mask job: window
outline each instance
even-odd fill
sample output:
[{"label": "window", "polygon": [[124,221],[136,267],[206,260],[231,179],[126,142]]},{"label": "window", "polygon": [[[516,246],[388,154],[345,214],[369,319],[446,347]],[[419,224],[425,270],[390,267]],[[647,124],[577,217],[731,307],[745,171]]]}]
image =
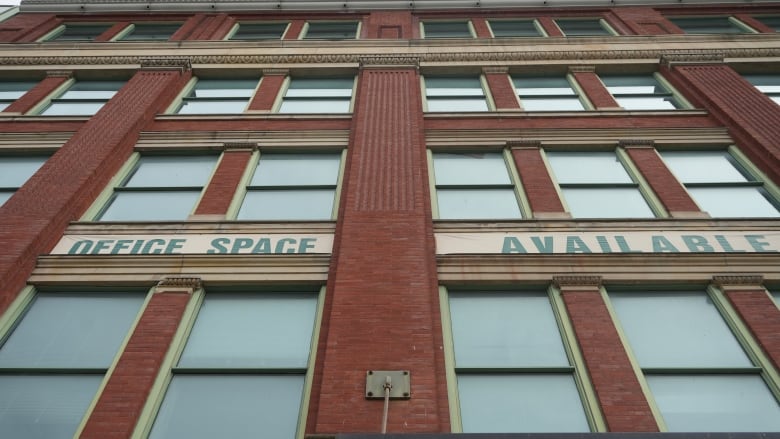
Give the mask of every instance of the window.
[{"label": "window", "polygon": [[340,168],[341,154],[307,154],[261,153],[257,167],[247,188],[247,192],[237,219],[272,220],[329,220],[333,217],[335,200]]},{"label": "window", "polygon": [[761,377],[761,369],[753,364],[721,316],[712,297],[703,291],[645,291],[641,292],[617,292],[610,295],[612,304],[638,364],[644,373],[647,383],[667,427],[671,431],[737,432],[742,431],[778,431],[780,427],[780,407]]},{"label": "window", "polygon": [[772,292],[771,293],[774,298],[775,302],[779,308],[780,306],[780,290],[776,290]]},{"label": "window", "polygon": [[728,151],[666,151],[661,154],[666,164],[703,211],[707,212],[713,217],[780,217],[777,203],[768,192],[762,181],[749,173]]},{"label": "window", "polygon": [[0,205],[1,207],[15,192],[19,188],[41,167],[48,157],[44,156],[0,156]]},{"label": "window", "polygon": [[580,218],[650,218],[655,216],[641,193],[638,187],[614,152],[567,152],[551,151],[546,154],[569,210],[573,217]]},{"label": "window", "polygon": [[28,81],[0,81],[0,111],[4,110],[15,101],[22,96],[29,90],[37,84],[36,82]]},{"label": "window", "polygon": [[501,153],[433,153],[433,164],[438,212],[438,219],[518,219],[522,217],[514,185],[507,166]]},{"label": "window", "polygon": [[258,83],[257,79],[202,79],[198,78],[190,90],[182,99],[181,104],[177,111],[178,114],[232,114],[245,112],[250,100],[254,93]]},{"label": "window", "polygon": [[585,109],[580,97],[566,77],[556,77],[551,75],[543,77],[517,76],[512,76],[512,81],[520,99],[520,103],[523,110],[528,111],[580,111]]},{"label": "window", "polygon": [[428,39],[443,38],[471,38],[473,37],[469,22],[467,21],[421,21],[424,38]]},{"label": "window", "polygon": [[307,27],[304,33],[304,39],[327,39],[332,40],[353,39],[357,39],[358,22],[307,22]]},{"label": "window", "polygon": [[141,221],[164,220],[186,220],[195,206],[203,189],[210,177],[217,160],[216,156],[200,155],[196,156],[141,156],[130,173],[119,186],[115,187],[113,195],[108,205],[99,217],[100,221]]},{"label": "window", "polygon": [[524,20],[489,20],[488,23],[494,37],[498,38],[505,37],[530,37],[545,36],[537,25],[536,21],[531,19],[526,19]]},{"label": "window", "polygon": [[587,19],[574,18],[570,19],[559,19],[553,20],[566,37],[574,36],[610,36],[614,34],[609,28],[603,20],[597,18]]},{"label": "window", "polygon": [[756,74],[752,75],[743,75],[747,80],[760,91],[766,95],[776,103],[780,104],[780,76],[776,75],[761,75]]},{"label": "window", "polygon": [[15,327],[0,348],[0,437],[9,438],[46,439],[72,438],[84,414],[95,395],[139,311],[144,299],[143,295],[127,293],[70,293],[53,292],[38,294]]},{"label": "window", "polygon": [[601,80],[620,106],[627,110],[662,110],[684,108],[683,104],[674,94],[669,87],[653,75],[602,75]]},{"label": "window", "polygon": [[181,24],[179,23],[172,24],[160,23],[135,23],[127,34],[120,39],[123,41],[168,41],[173,34],[180,28]]},{"label": "window", "polygon": [[354,82],[354,78],[292,78],[282,100],[279,113],[349,113],[351,109],[351,101]]},{"label": "window", "polygon": [[110,28],[113,24],[67,24],[61,27],[48,39],[51,41],[92,41]]},{"label": "window", "polygon": [[215,293],[206,295],[183,351],[173,371],[173,375],[151,431],[150,439],[169,438],[261,437],[295,438],[301,410],[306,373],[309,360],[318,299],[315,294],[285,292],[281,293]]},{"label": "window", "polygon": [[682,29],[685,33],[694,34],[725,34],[748,33],[753,32],[743,24],[732,17],[724,16],[716,16],[712,17],[673,17],[668,19]]},{"label": "window", "polygon": [[426,94],[427,111],[434,112],[458,112],[481,111],[488,111],[488,105],[487,101],[480,77],[476,76],[464,77],[446,77],[426,76],[424,81]]},{"label": "window", "polygon": [[279,22],[277,23],[239,23],[234,33],[230,38],[232,40],[250,40],[254,41],[259,40],[278,40],[282,38],[289,24],[285,22]]},{"label": "window", "polygon": [[52,99],[49,105],[39,114],[50,116],[73,115],[82,116],[95,114],[110,100],[125,83],[122,81],[76,81],[61,94],[57,97]]},{"label": "window", "polygon": [[562,339],[558,322],[551,306],[551,298],[545,293],[521,292],[464,291],[449,293],[449,305],[459,406],[463,432],[586,432],[590,429],[578,388],[578,382],[572,362]]},{"label": "window", "polygon": [[757,19],[767,26],[773,29],[777,32],[780,28],[780,16],[757,16],[756,19]]}]

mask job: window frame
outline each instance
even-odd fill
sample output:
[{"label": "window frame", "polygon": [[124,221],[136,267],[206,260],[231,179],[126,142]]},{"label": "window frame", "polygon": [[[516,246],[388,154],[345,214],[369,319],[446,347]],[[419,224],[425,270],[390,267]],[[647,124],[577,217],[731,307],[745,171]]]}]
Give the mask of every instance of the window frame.
[{"label": "window frame", "polygon": [[[165,42],[170,41],[170,38],[180,29],[184,22],[168,22],[146,21],[139,21],[131,23],[110,40],[114,42],[137,42],[141,43],[146,42]],[[131,38],[137,28],[142,27],[146,28],[155,26],[168,27],[177,27],[165,38]]]},{"label": "window frame", "polygon": [[[487,26],[490,32],[491,38],[524,38],[545,37],[549,36],[537,19],[533,18],[508,18],[486,19]],[[530,22],[532,26],[536,31],[538,35],[514,35],[496,36],[492,23],[518,23],[521,22]]]},{"label": "window frame", "polygon": [[[110,29],[115,23],[95,22],[67,22],[61,24],[43,36],[36,40],[36,42],[67,42],[74,43],[95,42],[95,39]],[[67,31],[68,25],[72,28],[86,28],[90,27],[97,28],[102,28],[102,31],[89,38],[83,39],[60,39]]]},{"label": "window frame", "polygon": [[[98,113],[127,83],[127,81],[113,80],[102,81],[98,80],[78,80],[74,78],[69,78],[46,97],[33,107],[27,114],[48,117],[91,117]],[[98,83],[96,82],[119,83],[123,84],[108,98],[63,98],[72,88],[80,83]],[[53,106],[59,103],[86,103],[101,104],[93,113],[65,114],[43,114]]]},{"label": "window frame", "polygon": [[[426,75],[420,75],[420,84],[423,100],[423,113],[482,113],[491,112],[496,110],[486,78],[483,74],[475,75],[462,74],[460,75]],[[486,110],[476,110],[472,109],[466,110],[444,111],[433,111],[429,109],[429,101],[432,97],[428,95],[428,88],[426,82],[426,78],[444,79],[468,79],[476,77],[478,79],[482,92],[481,99],[485,101]],[[433,101],[438,101],[445,102],[449,100],[453,100],[464,99],[477,101],[476,95],[464,94],[454,94],[443,96],[433,96]],[[455,87],[457,88],[468,89],[464,87]]]},{"label": "window frame", "polygon": [[[360,38],[362,23],[358,18],[357,20],[316,20],[306,21],[300,33],[299,38],[301,40],[324,41],[338,41],[355,40]],[[325,26],[330,25],[338,25],[355,24],[355,33],[353,37],[342,38],[322,37],[310,37],[309,34],[312,24]]]},{"label": "window frame", "polygon": [[[291,21],[253,21],[250,20],[246,21],[239,21],[235,23],[223,40],[238,41],[276,41],[283,40],[291,25]],[[266,26],[282,25],[283,27],[282,31],[278,38],[237,38],[236,36],[240,34],[241,25],[251,26],[255,25],[259,26],[268,25]]]},{"label": "window frame", "polygon": [[42,153],[34,154],[6,154],[4,151],[0,156],[0,163],[5,159],[12,158],[39,158],[43,159],[36,169],[31,174],[27,176],[21,184],[17,186],[0,186],[0,207],[8,200],[1,197],[4,194],[9,194],[8,199],[26,183],[45,163],[50,158],[51,154],[40,154]]},{"label": "window frame", "polygon": [[[205,97],[189,96],[197,90],[198,83],[202,81],[211,81],[215,80],[228,82],[232,80],[254,80],[254,78],[239,77],[229,79],[193,76],[166,110],[164,114],[191,117],[238,115],[246,113],[262,82],[263,78],[262,76],[256,79],[255,86],[248,97],[233,97],[229,96]],[[236,102],[244,100],[246,98],[246,102],[242,111],[237,113],[229,112],[205,113],[179,113],[188,101],[195,102]]]},{"label": "window frame", "polygon": [[537,79],[549,78],[549,76],[533,75],[520,75],[510,73],[509,78],[516,97],[520,106],[521,111],[557,111],[561,112],[580,111],[592,111],[595,109],[572,74],[568,73],[562,76],[562,77],[568,84],[572,91],[572,95],[555,94],[541,95],[527,95],[526,99],[539,101],[546,97],[553,99],[560,97],[569,97],[577,99],[582,107],[582,109],[574,110],[569,109],[559,110],[529,110],[524,107],[523,101],[523,97],[517,87],[517,81],[522,79],[523,77]]},{"label": "window frame", "polygon": [[[558,29],[563,35],[563,36],[568,38],[575,37],[600,37],[619,36],[620,34],[612,28],[606,20],[602,17],[557,17],[552,19]],[[559,23],[559,21],[570,22],[593,22],[598,23],[599,26],[605,33],[593,33],[569,35]]]},{"label": "window frame", "polygon": [[[688,15],[676,16],[673,15],[664,17],[682,30],[685,34],[694,35],[725,35],[730,34],[734,35],[743,34],[758,33],[755,29],[744,23],[732,15],[710,15],[706,16],[698,15]],[[702,22],[715,20],[718,19],[726,19],[730,26],[729,29],[738,30],[735,32],[714,32],[710,31],[702,32],[691,32],[679,24],[677,23],[685,20],[690,21],[698,21]],[[714,27],[710,23],[707,27]]]},{"label": "window frame", "polygon": [[[419,19],[419,29],[421,38],[426,39],[445,39],[443,40],[460,38],[471,39],[476,38],[476,32],[470,19],[467,18],[463,19],[433,19],[431,20]],[[465,24],[468,35],[460,35],[452,36],[448,35],[444,36],[429,36],[426,27],[429,24],[446,25]]]},{"label": "window frame", "polygon": [[[354,113],[354,108],[357,84],[358,79],[356,75],[339,75],[317,76],[297,76],[288,75],[285,79],[273,107],[273,113],[288,115],[350,115]],[[309,101],[313,102],[330,100],[342,102],[347,100],[346,98],[337,96],[319,96],[315,95],[309,96],[297,96],[291,97],[287,96],[288,92],[293,88],[295,79],[309,80],[347,79],[351,77],[352,83],[350,92],[348,108],[347,112],[318,111],[305,113],[285,111],[281,111],[285,101],[297,101],[304,102]],[[334,90],[345,90],[347,89],[331,88]]]},{"label": "window frame", "polygon": [[[747,80],[753,87],[779,105],[780,105],[780,75],[764,74],[742,74],[743,78]],[[776,80],[777,84],[761,83],[766,79],[771,79]],[[765,87],[777,87],[777,90],[766,90]],[[778,17],[778,21],[780,22],[780,17]]]},{"label": "window frame", "polygon": [[[653,72],[652,75],[636,74],[618,74],[614,75],[606,74],[600,74],[599,79],[604,87],[623,110],[628,111],[673,111],[678,110],[691,109],[692,105],[658,72]],[[615,93],[610,90],[610,86],[603,80],[610,77],[617,78],[627,78],[631,77],[642,78],[650,77],[665,92],[641,93]],[[660,97],[669,97],[668,101],[672,103],[675,108],[670,109],[666,108],[654,108],[650,109],[638,108],[626,108],[620,104],[619,97],[632,98],[643,98],[650,99]]]},{"label": "window frame", "polygon": [[[39,83],[39,81],[23,80],[2,80],[0,83],[0,113],[4,113],[7,108],[22,97]],[[1,89],[6,85],[15,85],[20,86],[17,88],[23,88],[28,85],[30,86],[23,90],[5,90]],[[2,93],[7,93],[9,97],[2,97]]]}]

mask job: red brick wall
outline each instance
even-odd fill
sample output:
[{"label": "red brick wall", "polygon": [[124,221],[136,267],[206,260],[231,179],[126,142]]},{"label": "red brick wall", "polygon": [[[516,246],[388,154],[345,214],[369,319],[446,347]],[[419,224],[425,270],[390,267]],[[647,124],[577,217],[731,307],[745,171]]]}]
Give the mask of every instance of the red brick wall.
[{"label": "red brick wall", "polygon": [[559,37],[564,36],[562,32],[554,22],[553,18],[549,17],[539,17],[538,20],[539,23],[544,30],[547,35],[551,37]]},{"label": "red brick wall", "polygon": [[609,20],[611,25],[621,24],[630,31],[624,34],[645,35],[658,35],[680,33],[684,33],[664,17],[664,16],[654,9],[645,7],[623,7],[612,9],[609,15],[615,18]]},{"label": "red brick wall", "polygon": [[272,111],[277,97],[280,92],[286,77],[286,73],[271,73],[271,74],[264,72],[261,82],[249,106],[249,110],[262,111]]},{"label": "red brick wall", "polygon": [[533,213],[541,213],[558,212],[562,213],[565,211],[552,180],[543,161],[539,147],[529,147],[514,148],[511,150],[520,179],[524,190],[527,196]]},{"label": "red brick wall", "polygon": [[24,114],[31,110],[37,104],[69,79],[69,74],[64,74],[60,75],[52,75],[48,76],[28,91],[4,110],[6,112],[16,112]]},{"label": "red brick wall", "polygon": [[677,180],[659,156],[653,147],[627,147],[626,151],[629,156],[668,212],[674,216],[675,213],[686,212],[701,212],[696,204],[690,197],[683,186]]},{"label": "red brick wall", "polygon": [[413,37],[412,26],[412,14],[408,11],[385,11],[369,13],[363,21],[363,34],[362,38],[401,39],[409,39]]},{"label": "red brick wall", "polygon": [[499,70],[501,72],[496,72],[492,70],[486,70],[485,76],[492,98],[497,110],[508,109],[519,109],[520,107],[516,94],[509,77],[507,69]]},{"label": "red brick wall", "polygon": [[305,24],[305,20],[292,20],[289,26],[282,39],[285,40],[298,40],[303,30]]},{"label": "red brick wall", "polygon": [[224,153],[217,169],[195,211],[195,215],[210,214],[226,214],[251,156],[251,150],[238,149],[234,150],[228,149]]},{"label": "red brick wall", "polygon": [[107,30],[97,37],[95,39],[96,42],[105,42],[109,41],[132,23],[125,21],[116,23]]},{"label": "red brick wall", "polygon": [[0,24],[0,42],[33,42],[46,34],[63,22],[53,14],[32,14],[22,13],[16,15],[1,23]]},{"label": "red brick wall", "polygon": [[760,346],[772,362],[776,369],[780,371],[780,310],[763,289],[746,287],[743,288],[732,288],[726,294],[732,305],[745,323]]},{"label": "red brick wall", "polygon": [[450,431],[430,203],[418,73],[411,67],[394,70],[365,69],[361,71],[344,185],[326,298],[306,433],[380,431],[383,401],[364,399],[366,370],[411,370],[412,399],[391,401],[387,432],[441,432]]},{"label": "red brick wall", "polygon": [[191,295],[186,292],[162,292],[154,293],[143,313],[85,426],[80,439],[121,439],[130,438],[174,336]]},{"label": "red brick wall", "polygon": [[91,204],[130,155],[142,127],[152,119],[155,113],[166,107],[190,76],[190,71],[164,70],[142,70],[135,74],[121,90],[94,116],[79,129],[0,209],[0,240],[5,248],[0,254],[0,314],[4,311],[25,283],[35,265],[37,256],[48,252],[60,238],[70,221],[77,220]]},{"label": "red brick wall", "polygon": [[587,71],[573,71],[572,73],[583,92],[596,109],[612,109],[621,108],[603,84],[595,72]]}]

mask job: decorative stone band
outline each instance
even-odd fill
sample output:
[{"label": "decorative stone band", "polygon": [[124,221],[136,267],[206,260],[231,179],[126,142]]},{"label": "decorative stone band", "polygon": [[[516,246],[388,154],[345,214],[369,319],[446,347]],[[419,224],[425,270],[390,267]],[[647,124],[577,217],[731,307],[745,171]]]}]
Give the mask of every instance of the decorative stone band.
[{"label": "decorative stone band", "polygon": [[223,144],[223,149],[227,151],[230,150],[250,150],[254,151],[254,150],[258,149],[258,144],[255,142],[227,142]]},{"label": "decorative stone band", "polygon": [[724,58],[726,57],[726,53],[722,52],[708,52],[672,53],[665,53],[661,55],[660,60],[661,64],[670,67],[675,65],[708,64],[720,64],[724,63]]},{"label": "decorative stone band", "polygon": [[191,60],[188,58],[153,57],[143,57],[139,61],[142,70],[175,70],[184,71],[191,70]]},{"label": "decorative stone band", "polygon": [[369,56],[359,56],[358,59],[359,65],[361,69],[375,69],[398,68],[410,68],[419,69],[420,58],[415,56],[373,55]]},{"label": "decorative stone band", "polygon": [[602,284],[602,277],[593,275],[562,275],[553,277],[553,284],[560,289],[575,290],[591,290],[600,288]]},{"label": "decorative stone band", "polygon": [[73,77],[73,71],[67,70],[53,70],[51,71],[47,71],[46,74],[47,77],[62,77],[69,78]]},{"label": "decorative stone band", "polygon": [[506,147],[512,149],[538,149],[542,147],[542,143],[540,140],[532,139],[511,139],[506,141]]},{"label": "decorative stone band", "polygon": [[264,68],[266,69],[262,69],[262,75],[265,76],[285,76],[289,75],[289,69],[279,68]]},{"label": "decorative stone band", "polygon": [[484,74],[506,74],[510,71],[508,66],[487,66],[482,68],[482,70]]},{"label": "decorative stone band", "polygon": [[713,284],[725,292],[752,291],[759,290],[763,290],[763,276],[756,274],[740,274],[736,275],[731,275],[713,276]]},{"label": "decorative stone band", "polygon": [[595,66],[591,65],[578,65],[574,66],[570,66],[569,69],[569,73],[595,73],[596,69]]},{"label": "decorative stone band", "polygon": [[190,277],[168,276],[159,281],[157,285],[153,288],[155,294],[163,292],[182,292],[192,294],[197,289],[201,288],[202,284],[201,278],[197,277]]},{"label": "decorative stone band", "polygon": [[621,139],[618,143],[619,146],[625,148],[655,148],[655,141],[650,139]]}]

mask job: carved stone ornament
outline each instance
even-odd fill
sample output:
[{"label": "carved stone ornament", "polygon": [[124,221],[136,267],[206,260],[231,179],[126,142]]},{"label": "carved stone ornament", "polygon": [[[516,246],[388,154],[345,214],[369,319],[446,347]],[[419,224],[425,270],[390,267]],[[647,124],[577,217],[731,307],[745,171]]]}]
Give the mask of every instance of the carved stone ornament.
[{"label": "carved stone ornament", "polygon": [[487,66],[482,68],[482,70],[484,74],[508,74],[509,70],[509,66]]},{"label": "carved stone ornament", "polygon": [[265,76],[285,76],[289,75],[289,69],[279,68],[265,68],[267,69],[262,69],[262,75]]},{"label": "carved stone ornament", "polygon": [[630,148],[639,148],[643,147],[648,148],[653,148],[655,145],[655,141],[651,139],[621,139],[618,143],[619,147]]},{"label": "carved stone ornament", "polygon": [[662,65],[669,66],[689,64],[722,64],[727,55],[722,52],[708,52],[674,53],[665,53],[661,55],[660,61]]},{"label": "carved stone ornament", "polygon": [[359,64],[361,68],[367,68],[387,66],[402,67],[411,67],[418,68],[419,66],[420,58],[416,56],[400,55],[357,55]]},{"label": "carved stone ornament", "polygon": [[569,68],[569,72],[572,73],[595,73],[596,68],[594,67],[596,66],[588,65],[585,65],[581,66],[570,66]]},{"label": "carved stone ornament", "polygon": [[553,284],[559,288],[568,287],[591,287],[600,288],[602,284],[602,276],[578,275],[562,275],[562,276],[553,276]]},{"label": "carved stone ornament", "polygon": [[258,149],[258,143],[254,142],[227,142],[222,145],[225,150],[254,150]]},{"label": "carved stone ornament", "polygon": [[542,143],[540,140],[532,139],[512,139],[506,141],[506,147],[512,149],[539,149],[542,147]]},{"label": "carved stone ornament", "polygon": [[154,70],[167,69],[165,70],[171,69],[185,71],[191,69],[191,62],[189,58],[180,58],[158,57],[149,57],[145,58],[140,58],[139,63],[141,65],[141,69],[150,69]]},{"label": "carved stone ornament", "polygon": [[729,289],[735,287],[743,289],[746,287],[752,287],[758,289],[762,289],[764,279],[762,275],[756,274],[739,274],[737,275],[731,275],[713,276],[713,284],[722,289]]},{"label": "carved stone ornament", "polygon": [[73,71],[67,70],[55,70],[53,71],[47,71],[46,74],[47,77],[64,77],[69,78],[73,77]]},{"label": "carved stone ornament", "polygon": [[170,276],[161,279],[155,287],[155,292],[169,291],[174,290],[178,291],[183,290],[191,292],[202,287],[202,279],[198,277],[186,277]]}]

